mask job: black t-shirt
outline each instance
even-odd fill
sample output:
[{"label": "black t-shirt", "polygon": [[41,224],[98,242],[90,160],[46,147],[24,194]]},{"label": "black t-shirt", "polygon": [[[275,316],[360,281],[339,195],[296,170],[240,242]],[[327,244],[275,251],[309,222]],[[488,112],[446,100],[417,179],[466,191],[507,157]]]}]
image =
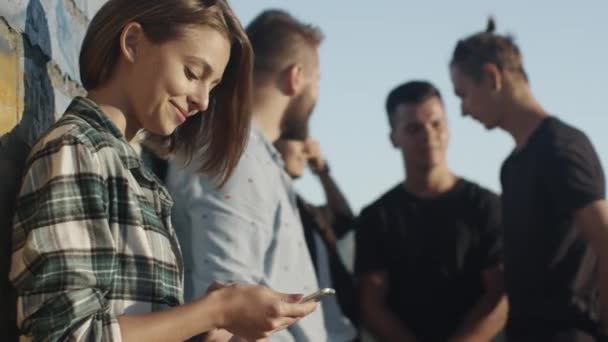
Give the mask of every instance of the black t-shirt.
[{"label": "black t-shirt", "polygon": [[387,305],[421,341],[444,341],[457,330],[463,319],[475,304],[483,292],[482,271],[501,262],[500,199],[491,192],[465,180],[459,180],[451,191],[431,199],[417,197],[410,193],[400,184],[363,210],[357,221],[356,242],[356,275],[377,271],[387,271],[389,284]]},{"label": "black t-shirt", "polygon": [[596,200],[604,198],[605,187],[603,170],[597,155],[585,134],[553,117],[548,117],[536,129],[522,149],[513,152],[504,163],[501,172],[503,192],[502,198],[505,230],[504,241],[506,286],[510,302],[509,335],[516,336],[543,326],[558,329],[576,328],[588,331],[594,329],[599,317],[596,259],[590,247],[582,238],[573,225],[574,212]]}]

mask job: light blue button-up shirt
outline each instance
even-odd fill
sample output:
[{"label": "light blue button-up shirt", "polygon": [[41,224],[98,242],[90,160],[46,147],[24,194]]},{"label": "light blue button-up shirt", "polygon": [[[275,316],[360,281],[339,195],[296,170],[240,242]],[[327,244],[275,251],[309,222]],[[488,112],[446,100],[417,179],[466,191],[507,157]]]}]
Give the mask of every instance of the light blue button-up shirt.
[{"label": "light blue button-up shirt", "polygon": [[[284,171],[284,164],[278,152],[257,127],[253,126],[246,149],[234,172],[224,186],[219,190],[215,182],[207,177],[194,175],[191,169],[178,167],[176,163],[170,164],[167,183],[175,202],[173,215],[174,225],[181,244],[185,265],[185,300],[190,301],[205,294],[210,284],[215,281],[231,281],[262,284],[281,292],[310,294],[319,288],[310,254],[307,248],[291,179]],[[325,327],[322,310],[318,310],[287,329],[272,336],[270,341],[308,341],[321,342],[329,340]]]}]

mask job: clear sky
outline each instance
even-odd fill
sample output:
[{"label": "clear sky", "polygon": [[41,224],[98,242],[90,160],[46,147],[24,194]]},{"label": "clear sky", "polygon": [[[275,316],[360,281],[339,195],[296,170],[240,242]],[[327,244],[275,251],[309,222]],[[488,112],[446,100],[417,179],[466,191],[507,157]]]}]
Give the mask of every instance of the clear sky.
[{"label": "clear sky", "polygon": [[[495,15],[497,22],[497,32],[513,34],[521,49],[534,93],[549,112],[588,133],[604,165],[604,170],[608,171],[608,116],[607,109],[608,83],[608,1],[602,0],[557,1],[543,0],[408,1],[400,0],[348,1],[326,0],[232,0],[231,4],[245,26],[263,9],[278,8],[287,10],[302,20],[318,24],[327,36],[321,48],[321,95],[311,123],[311,134],[318,139],[331,166],[331,171],[356,211],[405,178],[400,154],[390,145],[384,103],[388,91],[401,82],[413,79],[426,79],[436,84],[443,94],[446,104],[452,137],[449,153],[450,168],[461,175],[500,193],[499,173],[500,165],[514,145],[511,137],[498,130],[488,131],[470,118],[463,118],[449,79],[448,63],[457,39],[484,29],[488,15]],[[319,184],[308,174],[296,183],[300,192],[311,201],[320,203],[324,200]]]}]

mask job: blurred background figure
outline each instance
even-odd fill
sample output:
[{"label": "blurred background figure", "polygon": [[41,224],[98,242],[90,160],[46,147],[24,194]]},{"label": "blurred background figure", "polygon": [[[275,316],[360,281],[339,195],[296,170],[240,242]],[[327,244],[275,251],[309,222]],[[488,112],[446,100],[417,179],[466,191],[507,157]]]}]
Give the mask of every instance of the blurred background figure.
[{"label": "blurred background figure", "polygon": [[[608,122],[605,110],[608,50],[608,44],[600,44],[608,30],[608,21],[604,17],[608,10],[607,1],[585,0],[580,3],[569,2],[512,0],[508,2],[480,0],[441,3],[441,11],[435,2],[419,2],[412,11],[411,2],[384,0],[372,5],[366,2],[330,2],[322,0],[293,1],[275,0],[256,1],[232,0],[231,4],[241,19],[247,22],[269,6],[278,6],[320,25],[328,38],[319,51],[322,62],[320,86],[322,93],[316,107],[317,113],[334,113],[330,115],[312,115],[309,128],[323,145],[324,154],[331,156],[332,175],[338,180],[354,212],[358,213],[370,200],[403,179],[402,158],[394,158],[397,151],[386,147],[387,121],[378,119],[378,112],[383,111],[386,95],[396,85],[407,79],[431,79],[436,87],[444,92],[444,103],[453,135],[450,143],[448,159],[451,167],[456,173],[497,193],[501,191],[499,176],[500,164],[512,149],[512,139],[505,133],[485,134],[483,127],[470,120],[459,120],[460,106],[458,99],[450,94],[452,87],[449,74],[444,66],[452,54],[455,42],[467,33],[479,31],[479,22],[491,13],[500,18],[501,30],[517,37],[519,47],[525,51],[526,71],[534,75],[531,86],[545,106],[558,112],[559,117],[584,131],[594,144],[604,165],[608,162],[608,135],[604,132]],[[306,173],[296,184],[299,193],[309,201],[316,204],[324,203],[325,197],[314,174]],[[340,13],[340,20],[335,20],[336,13]]]},{"label": "blurred background figure", "polygon": [[487,29],[458,41],[451,60],[450,69],[455,92],[461,101],[462,114],[473,118],[489,130],[498,128],[508,133],[514,140],[515,147],[502,166],[501,173],[504,226],[504,257],[506,289],[510,304],[507,332],[510,341],[605,341],[608,318],[608,203],[605,199],[605,178],[599,157],[586,134],[552,115],[542,106],[531,90],[521,51],[511,37],[495,33],[495,21],[490,17]]},{"label": "blurred background figure", "polygon": [[[282,158],[273,144],[281,137],[299,140],[307,139],[308,123],[318,98],[320,72],[319,49],[324,37],[319,27],[301,21],[285,11],[269,9],[259,14],[246,28],[255,55],[251,115],[251,129],[242,154],[234,172],[222,185],[216,177],[196,172],[191,165],[185,166],[176,159],[170,163],[167,178],[167,185],[175,200],[173,219],[183,252],[185,264],[185,299],[190,300],[198,297],[215,281],[261,284],[292,293],[310,294],[318,290],[319,284],[300,221],[292,179],[285,173]],[[287,330],[279,332],[272,337],[273,341],[319,341],[334,340],[333,330],[326,328],[335,321],[325,321],[323,313],[319,310],[303,320],[299,320]]]},{"label": "blurred background figure", "polygon": [[356,272],[359,284],[359,297],[363,325],[380,341],[396,342],[411,341],[490,341],[501,331],[506,320],[507,304],[503,291],[500,206],[498,197],[490,191],[453,173],[448,166],[447,155],[449,132],[445,110],[440,93],[433,85],[425,81],[410,81],[395,88],[387,95],[386,108],[391,129],[390,140],[393,146],[401,152],[406,178],[362,211],[356,226]]},{"label": "blurred background figure", "polygon": [[340,256],[337,243],[347,233],[352,230],[354,217],[348,202],[331,175],[328,161],[323,157],[319,143],[312,139],[304,141],[282,139],[274,143],[284,160],[286,172],[295,180],[303,175],[307,164],[312,172],[318,179],[325,194],[326,204],[318,206],[309,203],[301,196],[297,195],[297,203],[308,249],[311,255],[319,283],[320,288],[335,288],[337,297],[330,297],[323,300],[322,307],[328,329],[336,330],[335,337],[332,341],[353,341],[356,336],[355,325],[357,321],[357,307],[354,283],[354,279],[348,270]]}]

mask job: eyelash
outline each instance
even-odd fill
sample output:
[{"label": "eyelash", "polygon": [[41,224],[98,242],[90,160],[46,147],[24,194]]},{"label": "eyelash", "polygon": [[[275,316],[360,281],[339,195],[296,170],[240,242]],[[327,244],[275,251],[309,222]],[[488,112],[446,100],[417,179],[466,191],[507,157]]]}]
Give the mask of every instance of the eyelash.
[{"label": "eyelash", "polygon": [[[200,77],[199,77],[187,67],[184,67],[184,72],[187,78],[191,81],[198,80],[196,81],[200,80]],[[215,82],[211,87],[212,91],[213,90],[222,82]]]},{"label": "eyelash", "polygon": [[199,79],[189,68],[185,67],[185,73],[186,77],[190,80],[197,80]]}]

